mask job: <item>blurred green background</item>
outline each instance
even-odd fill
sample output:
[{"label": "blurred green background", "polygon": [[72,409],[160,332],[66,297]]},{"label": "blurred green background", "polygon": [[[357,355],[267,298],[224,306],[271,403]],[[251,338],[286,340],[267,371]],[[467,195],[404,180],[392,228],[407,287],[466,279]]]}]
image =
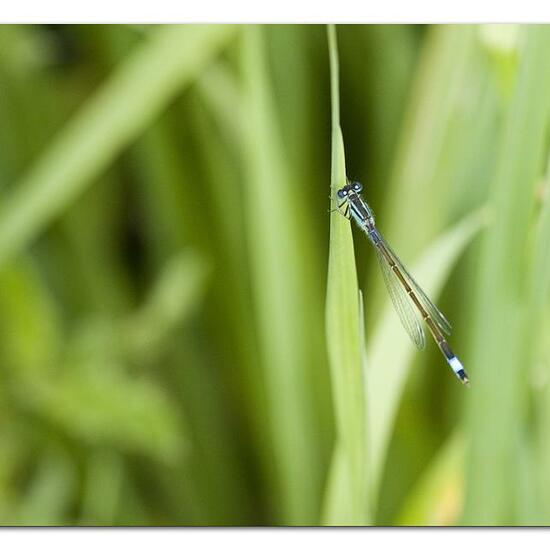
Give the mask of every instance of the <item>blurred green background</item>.
[{"label": "blurred green background", "polygon": [[[333,99],[326,27],[309,25],[273,26],[14,26],[2,25],[0,39],[0,525],[515,525],[550,525],[550,210],[548,183],[550,92],[550,27],[503,25],[338,25],[331,44]],[[343,172],[343,153],[336,144],[339,109],[348,175],[362,182],[381,231],[455,327],[450,342],[471,375],[469,391],[458,383],[431,339],[424,352],[416,352],[393,312],[366,237],[354,229],[354,249],[349,247],[349,223],[330,210],[331,153],[334,188]],[[363,299],[357,307],[355,273]],[[340,97],[333,95],[338,74]],[[339,300],[338,288],[352,300]]]}]

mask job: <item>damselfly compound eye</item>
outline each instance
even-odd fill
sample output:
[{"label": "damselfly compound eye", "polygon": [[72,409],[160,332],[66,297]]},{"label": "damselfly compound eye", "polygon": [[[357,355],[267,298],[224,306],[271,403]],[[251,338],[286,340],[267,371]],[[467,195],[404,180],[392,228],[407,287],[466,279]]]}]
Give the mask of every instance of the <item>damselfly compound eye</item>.
[{"label": "damselfly compound eye", "polygon": [[363,187],[361,183],[357,182],[354,182],[353,186],[353,190],[359,193],[362,192]]},{"label": "damselfly compound eye", "polygon": [[347,195],[348,193],[347,189],[343,188],[341,188],[341,189],[337,191],[337,195],[340,199],[344,199]]}]

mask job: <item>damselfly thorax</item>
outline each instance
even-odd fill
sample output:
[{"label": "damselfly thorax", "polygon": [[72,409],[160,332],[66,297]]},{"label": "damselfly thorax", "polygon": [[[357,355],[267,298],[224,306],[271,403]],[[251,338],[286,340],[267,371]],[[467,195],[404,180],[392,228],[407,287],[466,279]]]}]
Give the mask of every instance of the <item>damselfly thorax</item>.
[{"label": "damselfly thorax", "polygon": [[352,216],[359,225],[366,229],[374,228],[375,224],[374,215],[367,203],[362,198],[360,194],[362,190],[362,185],[358,182],[349,183],[338,191],[337,195],[341,202],[338,207],[341,212],[341,208],[345,203],[346,207],[346,211],[342,213],[347,217]]}]

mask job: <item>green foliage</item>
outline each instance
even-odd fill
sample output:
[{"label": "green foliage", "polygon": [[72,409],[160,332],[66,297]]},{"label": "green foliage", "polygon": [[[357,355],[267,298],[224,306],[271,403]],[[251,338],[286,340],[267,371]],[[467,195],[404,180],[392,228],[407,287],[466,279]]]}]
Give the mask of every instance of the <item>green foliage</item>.
[{"label": "green foliage", "polygon": [[[537,188],[548,157],[547,143],[550,108],[550,71],[542,52],[550,46],[550,28],[534,26],[526,29],[516,83],[505,118],[499,153],[489,196],[494,208],[494,221],[483,240],[479,271],[473,340],[473,358],[480,367],[479,389],[473,394],[470,405],[471,431],[470,464],[465,522],[495,524],[523,523],[521,512],[515,503],[520,497],[522,480],[519,471],[525,433],[528,403],[526,397],[530,384],[529,365],[532,361],[531,349],[543,335],[538,324],[534,326],[530,321],[537,319],[535,302],[545,299],[547,281],[542,280],[533,287],[542,293],[531,298],[531,285],[548,272],[544,269],[537,271],[544,261],[540,252],[531,260],[532,253],[542,244],[532,244],[532,227]],[[548,235],[538,233],[537,238],[548,244]],[[491,420],[481,412],[491,409]],[[482,327],[492,327],[488,330],[481,339]],[[498,378],[498,395],[493,389]],[[509,483],[502,483],[503,476],[509,478]]]},{"label": "green foliage", "polygon": [[[0,389],[0,525],[181,525],[550,524],[550,308],[548,123],[550,115],[550,26],[293,26],[77,26],[0,26]],[[345,183],[347,174],[362,182],[381,231],[456,328],[449,340],[472,377],[469,391],[458,385],[432,341],[419,353],[407,338],[390,303],[367,241],[335,208],[335,191]]]},{"label": "green foliage", "polygon": [[[282,147],[282,140],[277,124],[267,69],[264,29],[250,26],[243,31],[242,61],[245,84],[242,115],[245,119],[243,144],[246,176],[243,196],[246,212],[245,226],[249,235],[251,279],[261,352],[260,362],[265,370],[265,377],[270,436],[275,459],[276,504],[283,524],[310,524],[316,521],[323,474],[323,440],[326,436],[315,412],[314,388],[321,389],[314,381],[318,369],[323,366],[313,362],[315,343],[322,338],[318,296],[313,296],[308,286],[315,283],[309,276],[310,268],[301,269],[309,263],[311,229],[297,207],[300,196],[289,173]],[[314,320],[308,313],[318,310],[319,316]]]},{"label": "green foliage", "polygon": [[[352,237],[350,224],[336,210],[331,213],[329,265],[328,272],[326,318],[327,342],[331,371],[336,428],[336,438],[327,490],[324,521],[328,524],[364,524],[368,519],[367,490],[366,414],[363,353],[364,346],[360,313],[360,298],[358,290]],[[328,33],[331,74],[332,124],[331,190],[333,208],[337,207],[336,191],[346,183],[344,145],[340,125],[339,102],[339,70],[335,26],[329,26]]]},{"label": "green foliage", "polygon": [[[372,466],[373,493],[376,498],[381,473],[395,415],[403,390],[413,356],[414,350],[409,344],[408,338],[393,311],[392,306],[389,302],[372,337],[368,352],[369,361],[373,364],[369,369],[367,388],[368,392],[368,411]],[[427,251],[413,270],[430,296],[437,298],[443,283],[460,254],[479,228],[483,219],[482,212],[476,212],[439,237]],[[441,367],[447,368],[444,362]]]}]

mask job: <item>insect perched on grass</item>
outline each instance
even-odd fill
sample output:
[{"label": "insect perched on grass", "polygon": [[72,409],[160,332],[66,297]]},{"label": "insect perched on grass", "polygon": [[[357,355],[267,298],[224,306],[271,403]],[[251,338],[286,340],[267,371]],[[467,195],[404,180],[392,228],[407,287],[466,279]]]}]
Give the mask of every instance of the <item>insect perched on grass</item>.
[{"label": "insect perched on grass", "polygon": [[[451,326],[444,316],[431,301],[413,278],[376,228],[373,212],[361,195],[362,185],[358,182],[350,182],[336,192],[340,202],[337,210],[347,218],[352,217],[361,229],[366,233],[376,252],[386,286],[395,308],[404,327],[414,343],[421,350],[425,344],[424,330],[414,309],[415,308],[426,323],[433,337],[448,363],[461,382],[468,385],[469,379],[461,363],[451,349],[445,338],[443,333],[450,334]],[[345,211],[341,210],[345,204]]]}]

